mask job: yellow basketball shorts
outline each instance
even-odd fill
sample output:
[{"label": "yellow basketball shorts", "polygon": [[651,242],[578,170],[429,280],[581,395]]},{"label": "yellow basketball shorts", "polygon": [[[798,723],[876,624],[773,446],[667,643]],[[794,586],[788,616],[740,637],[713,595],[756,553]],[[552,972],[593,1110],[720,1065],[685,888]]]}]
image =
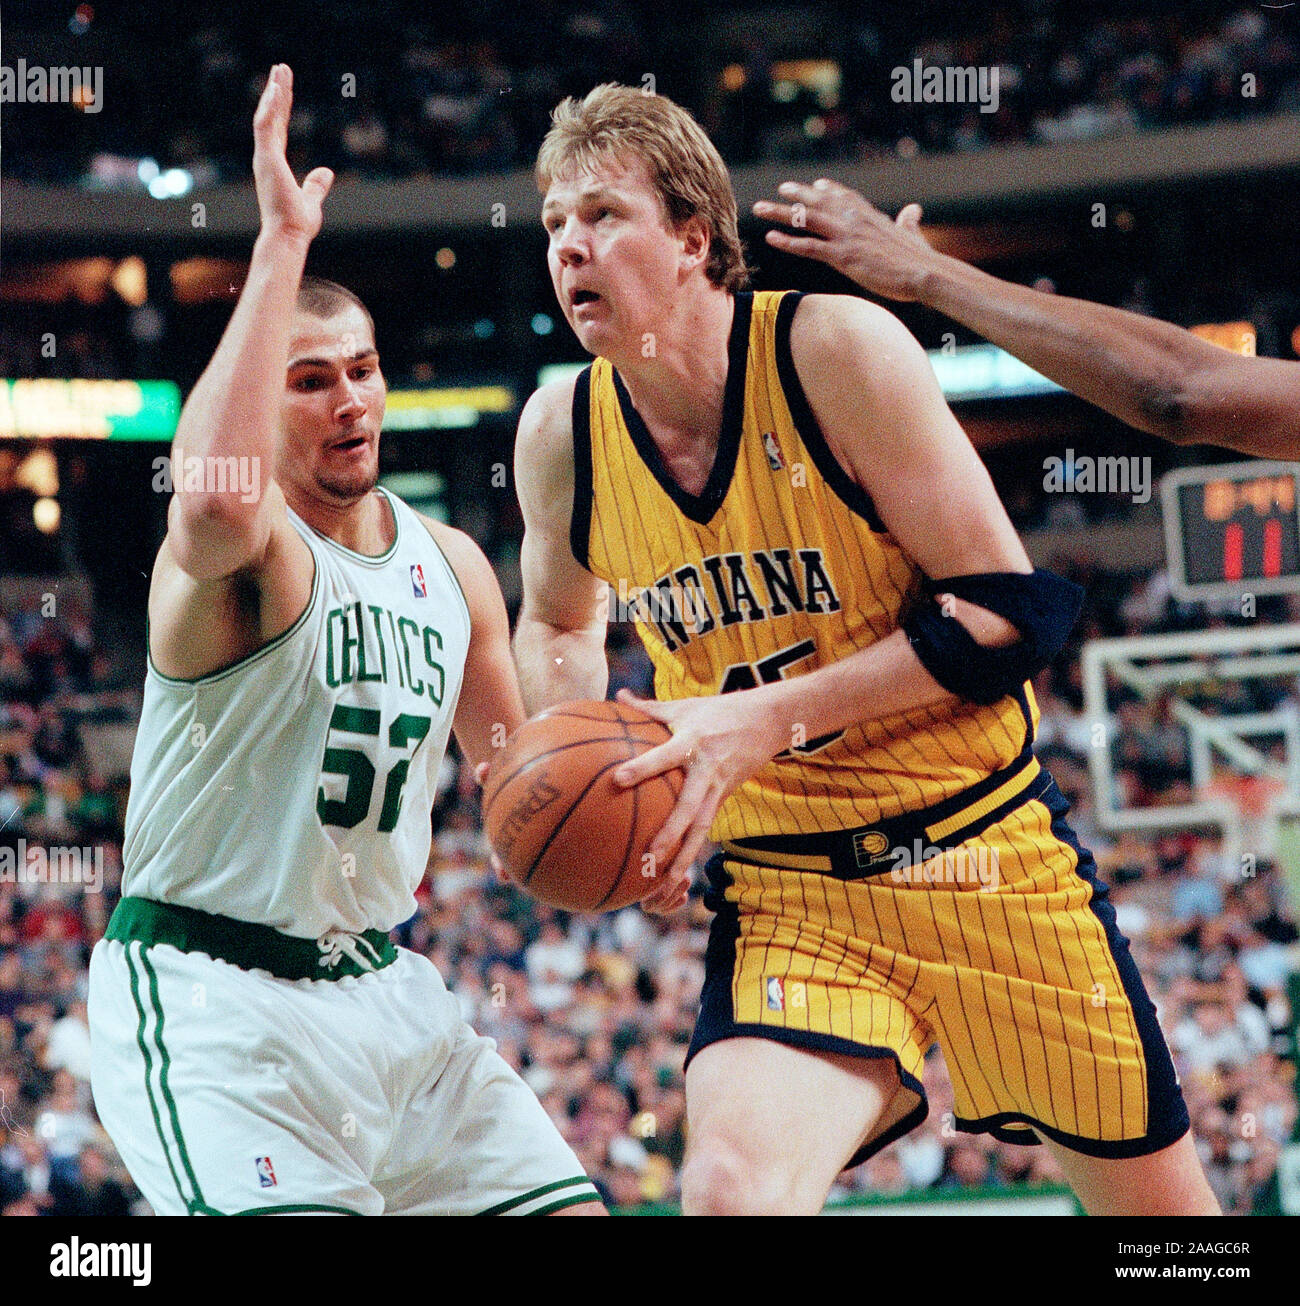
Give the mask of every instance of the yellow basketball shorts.
[{"label": "yellow basketball shorts", "polygon": [[725,844],[709,864],[706,903],[716,914],[711,929],[701,1010],[687,1060],[721,1039],[756,1035],[805,1049],[893,1059],[902,1087],[877,1133],[849,1163],[855,1165],[923,1122],[928,1111],[922,1077],[925,1054],[937,1041],[952,1079],[957,1129],[1019,1143],[1037,1143],[1033,1130],[1089,1156],[1128,1157],[1159,1151],[1186,1133],[1190,1123],[1164,1037],[1092,859],[1064,820],[1069,803],[1033,758],[971,802],[971,791],[938,808],[831,835],[780,836]]}]

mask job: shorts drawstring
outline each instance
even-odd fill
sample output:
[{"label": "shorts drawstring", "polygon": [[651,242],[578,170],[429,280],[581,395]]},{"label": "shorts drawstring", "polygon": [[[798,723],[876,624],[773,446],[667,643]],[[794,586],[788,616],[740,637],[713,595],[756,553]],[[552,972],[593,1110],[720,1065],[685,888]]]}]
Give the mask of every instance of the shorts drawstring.
[{"label": "shorts drawstring", "polygon": [[[322,954],[318,965],[329,968],[336,966],[345,955],[352,959],[363,971],[375,972],[381,959],[369,942],[359,935],[334,927],[324,933],[316,942]],[[367,957],[361,951],[363,946],[371,956]]]}]

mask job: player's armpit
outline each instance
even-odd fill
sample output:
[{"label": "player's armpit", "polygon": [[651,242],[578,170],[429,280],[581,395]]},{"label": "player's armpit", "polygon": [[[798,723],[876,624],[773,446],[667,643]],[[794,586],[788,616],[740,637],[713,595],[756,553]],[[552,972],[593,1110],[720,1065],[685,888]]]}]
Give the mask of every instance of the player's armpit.
[{"label": "player's armpit", "polygon": [[[205,577],[202,565],[197,576],[179,560],[177,534],[170,530],[155,561],[149,596],[149,653],[158,671],[173,678],[196,679],[234,664],[280,636],[299,619],[311,598],[316,566],[310,550],[284,514],[281,495],[279,517],[272,519],[265,546],[254,562],[231,573]],[[193,539],[185,547],[195,548]]]}]

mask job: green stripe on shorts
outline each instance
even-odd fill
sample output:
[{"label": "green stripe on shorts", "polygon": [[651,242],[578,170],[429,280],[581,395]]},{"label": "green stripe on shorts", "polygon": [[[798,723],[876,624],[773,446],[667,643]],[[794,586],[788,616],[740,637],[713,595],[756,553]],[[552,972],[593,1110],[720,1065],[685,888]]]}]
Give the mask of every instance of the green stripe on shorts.
[{"label": "green stripe on shorts", "polygon": [[146,1040],[148,1013],[141,991],[140,978],[128,944],[124,944],[124,957],[128,971],[132,998],[138,1015],[137,1042],[144,1060],[146,1093],[163,1154],[182,1204],[188,1213],[216,1213],[206,1203],[189,1157],[180,1126],[177,1108],[168,1081],[170,1058],[162,1039],[164,1021],[156,973],[142,945],[138,945],[138,960],[148,979],[148,996],[155,1016],[153,1038],[159,1066],[159,1089],[174,1136],[173,1144],[193,1190],[193,1197],[187,1199],[183,1183],[172,1158],[172,1150],[152,1082],[154,1057]]},{"label": "green stripe on shorts", "polygon": [[183,1206],[188,1211],[190,1206],[171,1156],[152,1084],[152,1058],[145,1039],[147,1016],[140,996],[139,979],[129,951],[129,945],[123,945],[124,957],[128,971],[132,999],[138,1015],[137,1042],[144,1062],[146,1094],[165,1160]]},{"label": "green stripe on shorts", "polygon": [[556,1191],[577,1186],[585,1186],[590,1189],[590,1196],[585,1196],[580,1200],[596,1201],[600,1198],[586,1175],[557,1181],[537,1188],[478,1213],[483,1216],[501,1215],[534,1200]]},{"label": "green stripe on shorts", "polygon": [[196,1207],[205,1207],[203,1195],[186,1148],[179,1120],[177,1107],[168,1082],[170,1059],[163,1042],[163,1011],[159,994],[157,975],[142,945],[138,957],[148,976],[150,993],[156,1012],[154,1037],[161,1058],[159,1078],[161,1091],[171,1120],[181,1161],[193,1187]]}]

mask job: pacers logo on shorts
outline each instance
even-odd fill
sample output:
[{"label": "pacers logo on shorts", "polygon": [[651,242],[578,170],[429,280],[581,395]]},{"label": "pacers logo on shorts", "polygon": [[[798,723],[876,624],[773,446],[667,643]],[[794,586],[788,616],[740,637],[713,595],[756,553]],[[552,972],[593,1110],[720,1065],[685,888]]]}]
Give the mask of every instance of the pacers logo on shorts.
[{"label": "pacers logo on shorts", "polygon": [[875,830],[865,830],[857,833],[852,837],[856,863],[860,867],[868,866],[880,858],[889,849],[889,841],[882,832]]},{"label": "pacers logo on shorts", "polygon": [[271,1160],[268,1156],[255,1158],[255,1164],[260,1185],[264,1188],[277,1186],[277,1180]]}]

